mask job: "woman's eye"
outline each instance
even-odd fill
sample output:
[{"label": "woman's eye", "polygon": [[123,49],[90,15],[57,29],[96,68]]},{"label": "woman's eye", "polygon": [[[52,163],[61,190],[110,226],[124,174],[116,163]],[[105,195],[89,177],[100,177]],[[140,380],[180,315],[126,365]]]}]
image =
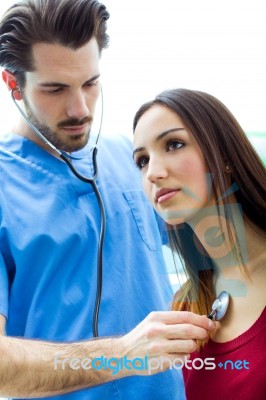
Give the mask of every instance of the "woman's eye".
[{"label": "woman's eye", "polygon": [[140,157],[135,160],[136,166],[140,169],[144,168],[148,163],[149,159],[147,158],[149,157],[144,156]]},{"label": "woman's eye", "polygon": [[178,140],[171,140],[168,142],[167,143],[166,147],[167,151],[175,150],[180,148],[184,146],[184,143],[182,141]]}]

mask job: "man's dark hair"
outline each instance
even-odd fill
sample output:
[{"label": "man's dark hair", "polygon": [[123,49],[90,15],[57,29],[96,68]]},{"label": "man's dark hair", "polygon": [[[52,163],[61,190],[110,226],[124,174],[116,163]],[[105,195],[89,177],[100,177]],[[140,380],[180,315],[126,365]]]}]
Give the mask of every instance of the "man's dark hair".
[{"label": "man's dark hair", "polygon": [[0,23],[0,65],[11,72],[15,74],[20,84],[24,83],[25,75],[25,71],[34,71],[34,64],[32,56],[32,46],[37,43],[59,44],[74,49],[78,49],[95,37],[97,41],[100,51],[108,45],[109,38],[106,32],[106,22],[109,18],[109,14],[104,5],[95,0],[24,0],[15,4],[6,11]]}]

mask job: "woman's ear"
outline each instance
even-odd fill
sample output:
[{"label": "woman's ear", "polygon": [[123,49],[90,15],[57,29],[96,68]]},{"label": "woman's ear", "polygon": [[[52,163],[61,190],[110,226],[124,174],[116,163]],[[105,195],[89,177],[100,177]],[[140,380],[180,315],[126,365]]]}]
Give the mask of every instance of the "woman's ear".
[{"label": "woman's ear", "polygon": [[226,174],[230,174],[232,173],[232,169],[229,161],[225,158],[223,161],[224,163],[224,167],[223,169]]},{"label": "woman's ear", "polygon": [[226,173],[231,174],[232,173],[232,169],[230,165],[229,164],[225,164],[225,165],[224,169]]},{"label": "woman's ear", "polygon": [[15,75],[8,70],[6,70],[6,69],[2,71],[2,77],[8,89],[9,90],[13,90],[13,95],[16,100],[21,100],[22,98],[22,96],[19,89]]}]

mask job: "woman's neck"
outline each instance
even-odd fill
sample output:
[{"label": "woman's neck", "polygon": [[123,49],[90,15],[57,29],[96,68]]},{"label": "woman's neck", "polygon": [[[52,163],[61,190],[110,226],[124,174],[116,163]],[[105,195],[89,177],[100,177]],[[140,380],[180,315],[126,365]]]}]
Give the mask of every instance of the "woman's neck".
[{"label": "woman's neck", "polygon": [[[247,282],[251,282],[253,278],[259,274],[264,275],[266,270],[266,233],[255,226],[244,217],[240,208],[237,203],[232,203],[226,206],[216,206],[203,209],[189,223],[204,248],[213,261],[214,267],[214,284],[217,290],[217,294],[221,290],[226,290],[234,295],[244,296],[247,291]],[[230,221],[226,220],[225,207],[228,207],[230,212]],[[228,225],[232,227],[230,235],[228,231]]]},{"label": "woman's neck", "polygon": [[[214,284],[217,296],[223,290],[229,292],[230,296],[229,308],[225,316],[221,321],[217,322],[217,327],[213,337],[214,341],[223,342],[234,339],[249,328],[257,319],[266,305],[266,293],[265,289],[266,281],[266,233],[261,230],[245,218],[242,218],[241,211],[236,207],[232,207],[232,219],[230,223],[233,224],[239,247],[237,251],[233,241],[228,234],[223,211],[220,210],[221,217],[213,212],[202,213],[197,219],[190,223],[202,245],[211,257],[215,267],[214,274]],[[222,221],[222,228],[220,228],[220,221]]]}]

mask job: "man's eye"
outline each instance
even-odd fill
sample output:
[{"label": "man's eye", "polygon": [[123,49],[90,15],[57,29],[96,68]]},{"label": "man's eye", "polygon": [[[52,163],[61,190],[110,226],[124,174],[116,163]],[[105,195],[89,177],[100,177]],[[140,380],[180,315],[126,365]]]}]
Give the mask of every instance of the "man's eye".
[{"label": "man's eye", "polygon": [[96,80],[94,81],[89,82],[85,85],[88,87],[90,87],[97,86],[97,85],[99,82],[99,80]]},{"label": "man's eye", "polygon": [[148,164],[149,158],[145,156],[144,156],[137,158],[135,161],[135,162],[137,166],[140,170],[146,166]]},{"label": "man's eye", "polygon": [[170,140],[169,142],[168,140],[166,147],[167,151],[176,150],[184,146],[184,143],[182,141],[178,140]]},{"label": "man's eye", "polygon": [[48,93],[57,94],[63,91],[63,88],[55,88],[57,89],[49,90]]}]

